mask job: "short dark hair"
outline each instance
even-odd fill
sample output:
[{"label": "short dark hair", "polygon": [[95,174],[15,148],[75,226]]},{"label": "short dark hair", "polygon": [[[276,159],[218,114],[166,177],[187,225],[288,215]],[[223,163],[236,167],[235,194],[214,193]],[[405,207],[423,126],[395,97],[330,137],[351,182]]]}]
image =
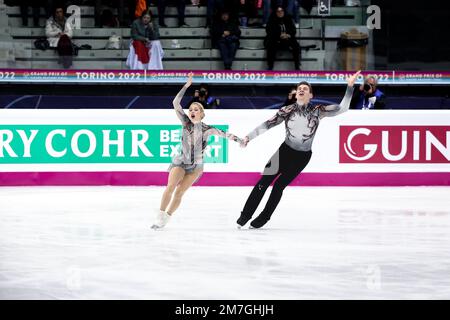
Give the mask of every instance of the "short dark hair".
[{"label": "short dark hair", "polygon": [[149,15],[151,19],[152,22],[153,20],[153,15],[152,11],[148,8],[142,12],[140,18],[142,19],[145,15]]},{"label": "short dark hair", "polygon": [[298,83],[296,87],[298,89],[299,86],[301,85],[305,85],[309,87],[309,90],[312,95],[313,92],[312,87],[310,83],[306,81],[301,81],[303,82]]}]

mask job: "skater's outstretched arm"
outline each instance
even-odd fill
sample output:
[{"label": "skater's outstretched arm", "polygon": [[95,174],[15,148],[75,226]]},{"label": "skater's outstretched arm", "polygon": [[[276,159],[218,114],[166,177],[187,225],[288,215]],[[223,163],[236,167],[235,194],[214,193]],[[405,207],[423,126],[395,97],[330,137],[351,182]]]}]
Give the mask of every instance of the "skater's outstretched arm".
[{"label": "skater's outstretched arm", "polygon": [[285,106],[279,109],[277,113],[274,116],[257,127],[246,136],[244,140],[245,144],[246,144],[251,140],[264,133],[270,129],[278,125],[284,121],[288,118],[290,114],[294,109],[295,104]]},{"label": "skater's outstretched arm", "polygon": [[209,127],[206,131],[208,136],[213,135],[215,135],[223,137],[236,142],[240,144],[242,146],[244,146],[244,140],[235,135],[212,126],[207,126]]},{"label": "skater's outstretched arm", "polygon": [[324,106],[319,106],[320,114],[320,118],[336,116],[345,112],[349,110],[350,104],[353,94],[353,90],[354,90],[353,86],[357,78],[361,71],[359,71],[347,79],[348,85],[344,97],[339,105],[335,104]]},{"label": "skater's outstretched arm", "polygon": [[173,106],[175,110],[178,117],[182,123],[184,125],[190,122],[190,120],[186,113],[184,111],[181,105],[181,101],[186,91],[192,83],[193,74],[191,71],[188,75],[188,79],[186,83],[178,93],[174,99],[173,102]]}]

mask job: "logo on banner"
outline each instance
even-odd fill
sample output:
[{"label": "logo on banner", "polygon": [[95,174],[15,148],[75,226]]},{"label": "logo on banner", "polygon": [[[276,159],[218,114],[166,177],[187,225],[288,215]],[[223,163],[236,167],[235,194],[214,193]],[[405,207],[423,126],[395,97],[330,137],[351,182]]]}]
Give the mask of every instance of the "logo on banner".
[{"label": "logo on banner", "polygon": [[[177,125],[72,125],[65,124],[63,125],[0,125],[0,164],[32,164],[57,163],[61,164],[82,163],[170,163],[173,157],[181,153],[181,127]],[[224,138],[216,136],[210,136],[204,154],[204,163],[228,163],[227,153],[228,141]],[[217,125],[216,127],[224,131],[228,130],[228,125]]]},{"label": "logo on banner", "polygon": [[450,126],[340,126],[340,133],[339,144],[340,148],[339,163],[450,163]]}]

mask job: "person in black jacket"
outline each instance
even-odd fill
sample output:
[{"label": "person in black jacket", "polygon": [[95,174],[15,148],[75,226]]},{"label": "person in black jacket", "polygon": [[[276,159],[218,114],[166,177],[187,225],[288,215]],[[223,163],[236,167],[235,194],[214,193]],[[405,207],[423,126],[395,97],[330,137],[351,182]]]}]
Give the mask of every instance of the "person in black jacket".
[{"label": "person in black jacket", "polygon": [[231,70],[231,68],[235,55],[240,43],[239,40],[241,33],[237,21],[231,17],[228,11],[224,10],[217,16],[213,24],[211,32],[212,36],[212,45],[220,50],[221,56],[224,62],[224,68],[227,70]]},{"label": "person in black jacket", "polygon": [[284,9],[281,7],[277,7],[276,11],[273,12],[266,27],[266,32],[265,45],[267,52],[268,69],[273,71],[273,68],[277,51],[281,49],[288,49],[292,51],[295,68],[295,70],[300,70],[300,46],[295,37],[296,33],[295,25],[292,19],[289,15],[285,15]]}]

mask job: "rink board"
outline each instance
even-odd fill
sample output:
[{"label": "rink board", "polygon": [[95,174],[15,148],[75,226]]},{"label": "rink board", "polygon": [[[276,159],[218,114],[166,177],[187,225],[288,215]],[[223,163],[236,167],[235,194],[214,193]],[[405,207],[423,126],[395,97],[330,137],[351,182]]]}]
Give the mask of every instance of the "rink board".
[{"label": "rink board", "polygon": [[[167,181],[170,150],[168,144],[176,145],[180,140],[175,131],[167,135],[167,128],[173,128],[180,124],[173,110],[0,110],[0,186],[54,185],[164,185]],[[304,171],[293,181],[292,185],[323,186],[379,186],[450,185],[450,111],[385,110],[351,111],[335,117],[322,119],[313,144],[313,155],[311,161]],[[212,158],[205,163],[205,171],[197,186],[246,186],[256,184],[266,163],[284,140],[285,131],[283,123],[250,142],[247,148],[242,149],[236,142],[213,138],[216,147],[210,150]],[[204,122],[211,125],[220,126],[241,137],[275,114],[275,110],[207,110]],[[104,131],[109,131],[111,143],[109,148],[104,149]],[[71,137],[68,128],[76,128]],[[125,135],[122,141],[118,138],[120,134]],[[72,141],[73,135],[77,135],[78,140]]]}]

